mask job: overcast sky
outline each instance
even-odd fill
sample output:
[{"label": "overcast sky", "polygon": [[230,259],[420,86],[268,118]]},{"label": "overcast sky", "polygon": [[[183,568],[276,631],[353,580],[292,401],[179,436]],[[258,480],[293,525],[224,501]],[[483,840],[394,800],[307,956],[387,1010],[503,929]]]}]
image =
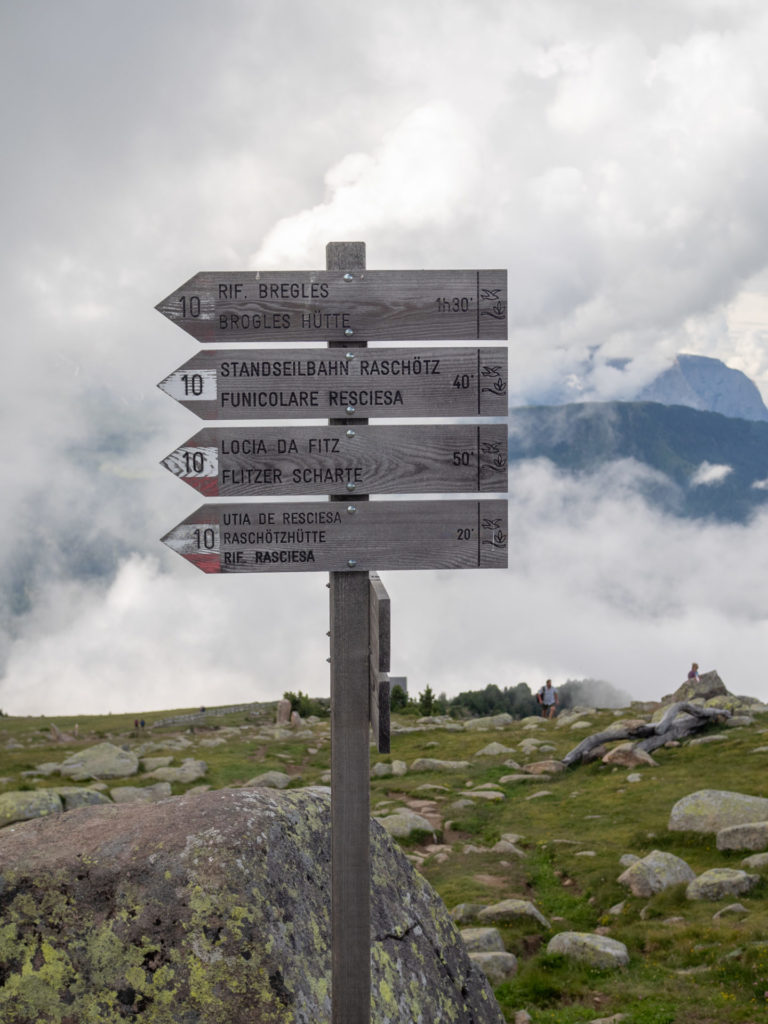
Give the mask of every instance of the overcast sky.
[{"label": "overcast sky", "polygon": [[[0,7],[0,90],[5,142],[0,172],[2,212],[4,523],[0,541],[0,709],[13,713],[117,712],[277,698],[287,689],[328,694],[326,577],[313,573],[205,577],[158,541],[200,502],[158,462],[202,425],[155,386],[200,347],[153,307],[198,270],[321,269],[328,240],[365,240],[369,268],[507,267],[510,303],[510,387],[513,403],[630,398],[681,351],[717,357],[750,375],[768,399],[768,12],[762,0],[387,0],[374,4],[301,0],[19,0]],[[510,474],[510,567],[508,571],[389,573],[383,578],[393,602],[393,672],[435,692],[592,676],[647,700],[676,689],[692,661],[718,670],[730,690],[768,699],[765,658],[768,517],[740,527],[681,522],[648,508],[637,495],[638,467],[626,464],[576,484],[537,462]]]}]

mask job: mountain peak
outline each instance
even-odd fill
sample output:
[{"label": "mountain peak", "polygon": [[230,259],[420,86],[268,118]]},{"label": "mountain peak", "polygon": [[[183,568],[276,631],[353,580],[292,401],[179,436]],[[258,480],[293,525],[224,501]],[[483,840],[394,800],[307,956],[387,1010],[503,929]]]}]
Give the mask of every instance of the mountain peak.
[{"label": "mountain peak", "polygon": [[679,354],[672,365],[653,380],[636,396],[636,400],[657,402],[666,405],[681,405],[704,411],[716,412],[729,417],[768,422],[768,410],[756,385],[742,372],[728,367],[720,359],[687,354]]}]

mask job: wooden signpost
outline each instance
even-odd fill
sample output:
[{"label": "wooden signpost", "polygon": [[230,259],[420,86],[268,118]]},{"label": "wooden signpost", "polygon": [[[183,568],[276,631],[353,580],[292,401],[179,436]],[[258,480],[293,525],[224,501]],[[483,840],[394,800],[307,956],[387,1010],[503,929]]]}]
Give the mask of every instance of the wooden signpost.
[{"label": "wooden signpost", "polygon": [[397,349],[393,348],[361,349],[345,346],[343,350],[203,350],[159,383],[159,387],[204,420],[344,418],[508,417],[507,352],[501,347]]},{"label": "wooden signpost", "polygon": [[448,424],[442,425],[356,426],[295,427],[209,428],[200,431],[161,461],[164,466],[186,483],[207,496],[230,496],[380,493],[507,492],[507,433],[505,424]]},{"label": "wooden signpost", "polygon": [[380,569],[450,569],[505,568],[507,564],[507,508],[505,500],[352,501],[342,503],[304,502],[203,505],[161,539],[164,543],[206,573],[375,570]]},{"label": "wooden signpost", "polygon": [[201,342],[235,345],[245,342],[302,341],[344,341],[357,337],[367,340],[507,340],[506,272],[497,270],[399,271],[371,271],[363,268],[344,271],[276,272],[200,272],[156,305],[158,310]]},{"label": "wooden signpost", "polygon": [[503,347],[367,348],[368,341],[506,340],[507,334],[506,271],[367,271],[364,243],[329,243],[324,272],[200,272],[157,305],[158,310],[201,342],[226,346],[283,341],[327,341],[328,349],[235,348],[201,351],[160,383],[160,388],[204,420],[304,420],[328,417],[328,425],[204,428],[162,460],[167,469],[207,497],[328,494],[326,502],[264,501],[204,504],[162,538],[167,545],[207,574],[321,570],[330,572],[332,1024],[370,1024],[370,1001],[369,728],[380,752],[389,752],[390,600],[376,569],[505,568],[508,560],[507,512],[505,499],[368,500],[368,494],[506,493],[507,486],[506,425],[484,423],[369,425],[368,418],[507,418],[507,357]]}]

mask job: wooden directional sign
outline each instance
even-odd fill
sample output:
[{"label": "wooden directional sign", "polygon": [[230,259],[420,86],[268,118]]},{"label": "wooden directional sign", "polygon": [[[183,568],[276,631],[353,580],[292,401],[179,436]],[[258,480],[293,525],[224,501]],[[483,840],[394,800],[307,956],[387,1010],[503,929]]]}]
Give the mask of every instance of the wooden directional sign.
[{"label": "wooden directional sign", "polygon": [[382,493],[507,492],[507,433],[505,424],[406,425],[206,428],[200,431],[161,461],[166,468],[206,496],[220,496]]},{"label": "wooden directional sign", "polygon": [[357,338],[368,340],[505,340],[507,336],[507,275],[505,270],[383,271],[360,270],[344,273],[340,271],[250,272],[200,272],[156,305],[158,310],[201,342],[234,345],[244,342],[307,341],[335,341]]},{"label": "wooden directional sign", "polygon": [[378,575],[371,572],[369,584],[370,682],[370,722],[379,753],[390,753],[390,690],[389,683],[391,632],[391,615],[390,598]]},{"label": "wooden directional sign", "polygon": [[201,351],[157,385],[204,420],[430,417],[508,417],[507,352],[505,347],[481,348],[431,348],[409,349],[386,348],[309,350],[303,349]]},{"label": "wooden directional sign", "polygon": [[506,500],[382,501],[214,504],[203,505],[161,540],[206,573],[419,569],[506,568],[508,547],[507,506]]}]

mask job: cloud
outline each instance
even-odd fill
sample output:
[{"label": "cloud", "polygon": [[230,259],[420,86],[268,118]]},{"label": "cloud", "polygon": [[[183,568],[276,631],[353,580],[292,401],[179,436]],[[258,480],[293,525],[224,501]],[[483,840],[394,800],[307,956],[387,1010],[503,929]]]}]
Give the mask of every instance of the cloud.
[{"label": "cloud", "polygon": [[716,486],[723,482],[733,471],[733,467],[721,464],[711,464],[705,460],[700,464],[692,475],[690,481],[690,486],[694,487],[701,486]]}]

